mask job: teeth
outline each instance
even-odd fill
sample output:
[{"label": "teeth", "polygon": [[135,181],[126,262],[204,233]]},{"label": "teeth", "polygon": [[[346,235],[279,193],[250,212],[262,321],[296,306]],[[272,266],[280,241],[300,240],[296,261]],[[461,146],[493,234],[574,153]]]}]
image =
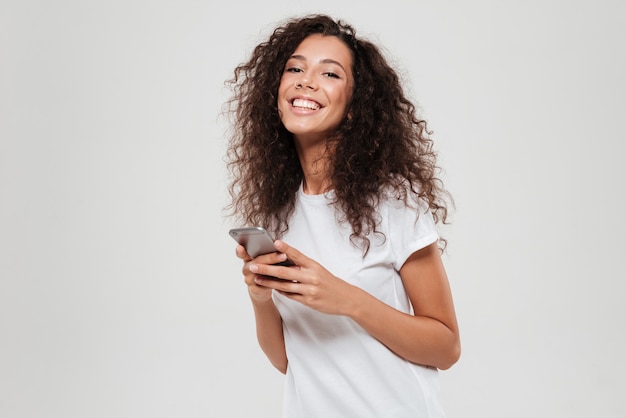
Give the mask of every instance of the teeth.
[{"label": "teeth", "polygon": [[317,103],[312,101],[301,99],[295,99],[293,102],[293,106],[296,107],[306,108],[314,110],[317,110],[321,107]]}]

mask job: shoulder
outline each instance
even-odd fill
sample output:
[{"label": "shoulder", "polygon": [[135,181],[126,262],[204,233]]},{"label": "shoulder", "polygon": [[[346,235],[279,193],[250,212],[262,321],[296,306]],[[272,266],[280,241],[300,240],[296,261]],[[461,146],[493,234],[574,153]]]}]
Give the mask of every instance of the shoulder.
[{"label": "shoulder", "polygon": [[383,240],[389,243],[399,258],[398,267],[402,264],[410,254],[438,240],[439,236],[433,216],[426,200],[420,197],[419,190],[415,190],[406,181],[395,186],[386,187],[380,194],[377,209],[380,221],[378,232],[383,233]]},{"label": "shoulder", "polygon": [[415,214],[428,211],[429,207],[427,202],[420,195],[421,189],[417,186],[410,183],[405,179],[399,178],[395,178],[393,182],[382,187],[378,196],[377,206],[381,211],[385,210],[394,211],[406,211]]}]

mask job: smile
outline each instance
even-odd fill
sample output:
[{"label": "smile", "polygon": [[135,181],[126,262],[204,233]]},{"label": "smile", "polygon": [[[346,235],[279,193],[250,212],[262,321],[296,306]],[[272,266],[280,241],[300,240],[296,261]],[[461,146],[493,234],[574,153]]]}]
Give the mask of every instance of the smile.
[{"label": "smile", "polygon": [[321,108],[321,105],[318,103],[310,100],[300,99],[294,99],[292,102],[292,106],[298,108],[302,108],[306,109],[317,110]]}]

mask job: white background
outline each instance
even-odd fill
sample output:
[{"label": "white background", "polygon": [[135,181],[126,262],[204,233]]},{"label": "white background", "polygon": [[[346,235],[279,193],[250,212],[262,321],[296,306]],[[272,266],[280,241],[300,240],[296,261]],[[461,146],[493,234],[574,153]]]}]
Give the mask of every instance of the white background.
[{"label": "white background", "polygon": [[450,225],[441,231],[451,241],[445,259],[456,302],[464,349],[460,362],[441,376],[448,417],[626,417],[625,340],[624,200],[626,173],[622,159],[626,105],[626,7],[622,1],[390,1],[366,3],[281,1],[267,2],[152,1],[2,0],[0,12],[0,417],[154,417],[278,417],[283,377],[271,368],[256,345],[252,314],[221,208],[225,205],[224,122],[218,115],[227,93],[222,82],[283,17],[323,11],[351,22],[361,35],[381,44],[406,80],[407,91],[429,119],[444,170],[443,177],[458,203]]}]

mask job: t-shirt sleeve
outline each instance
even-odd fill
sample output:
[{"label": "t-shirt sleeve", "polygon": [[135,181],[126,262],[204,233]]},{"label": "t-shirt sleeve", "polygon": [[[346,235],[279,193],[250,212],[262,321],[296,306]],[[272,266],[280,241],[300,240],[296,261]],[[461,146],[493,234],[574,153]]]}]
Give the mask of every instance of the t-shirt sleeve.
[{"label": "t-shirt sleeve", "polygon": [[394,257],[394,266],[398,271],[409,257],[413,253],[437,241],[439,237],[432,214],[425,203],[421,202],[419,208],[415,205],[407,206],[400,200],[388,201],[387,208],[388,208],[387,219],[389,230],[389,236],[387,237],[390,241]]}]

